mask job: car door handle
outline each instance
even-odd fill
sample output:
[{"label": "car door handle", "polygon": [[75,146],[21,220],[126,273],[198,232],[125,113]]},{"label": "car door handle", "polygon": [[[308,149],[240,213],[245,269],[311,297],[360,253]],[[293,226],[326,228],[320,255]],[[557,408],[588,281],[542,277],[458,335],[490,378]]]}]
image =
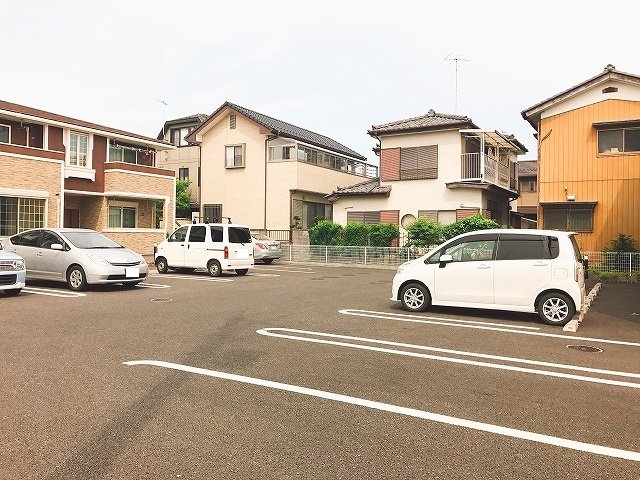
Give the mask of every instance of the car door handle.
[{"label": "car door handle", "polygon": [[489,265],[481,265],[477,266],[477,269],[489,269],[492,267]]},{"label": "car door handle", "polygon": [[44,255],[40,252],[37,252],[36,255],[38,257],[40,257]]},{"label": "car door handle", "polygon": [[532,265],[538,267],[543,266],[547,266],[550,264],[542,262],[537,262],[539,263],[535,263]]}]

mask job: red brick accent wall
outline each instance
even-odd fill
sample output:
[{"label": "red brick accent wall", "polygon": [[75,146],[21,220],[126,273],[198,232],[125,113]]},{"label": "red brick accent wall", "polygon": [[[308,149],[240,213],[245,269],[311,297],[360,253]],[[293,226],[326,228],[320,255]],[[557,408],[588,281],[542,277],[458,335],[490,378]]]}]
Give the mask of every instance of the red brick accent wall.
[{"label": "red brick accent wall", "polygon": [[457,209],[456,212],[456,221],[459,221],[476,214],[479,212],[479,209]]},{"label": "red brick accent wall", "polygon": [[390,223],[395,225],[399,225],[399,210],[380,210],[380,223]]},{"label": "red brick accent wall", "polygon": [[382,181],[400,180],[400,148],[392,148],[390,149],[382,149],[380,153],[380,173]]}]

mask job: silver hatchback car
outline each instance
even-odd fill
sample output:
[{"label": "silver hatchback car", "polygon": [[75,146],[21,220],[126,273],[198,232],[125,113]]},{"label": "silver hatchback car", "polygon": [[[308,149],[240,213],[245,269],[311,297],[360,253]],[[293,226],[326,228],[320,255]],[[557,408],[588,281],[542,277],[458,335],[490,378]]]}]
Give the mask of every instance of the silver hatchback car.
[{"label": "silver hatchback car", "polygon": [[122,246],[100,233],[89,229],[51,228],[29,230],[10,237],[5,243],[5,248],[23,257],[27,266],[26,280],[36,279],[65,281],[70,289],[76,291],[83,290],[87,284],[101,284],[120,283],[128,287],[134,287],[148,276],[148,265],[142,256]]}]

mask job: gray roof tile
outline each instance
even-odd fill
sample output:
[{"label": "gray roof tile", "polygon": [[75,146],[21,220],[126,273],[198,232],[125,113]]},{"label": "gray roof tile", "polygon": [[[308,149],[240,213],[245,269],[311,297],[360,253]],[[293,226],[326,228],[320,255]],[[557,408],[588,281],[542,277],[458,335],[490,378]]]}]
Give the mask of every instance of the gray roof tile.
[{"label": "gray roof tile", "polygon": [[425,115],[394,121],[379,125],[372,125],[371,129],[368,133],[373,136],[381,134],[405,131],[426,130],[442,128],[465,126],[471,128],[478,128],[469,117],[465,116],[451,114],[437,113],[432,109]]},{"label": "gray roof tile", "polygon": [[328,198],[331,197],[336,199],[341,196],[356,195],[384,194],[388,194],[391,190],[392,186],[381,186],[379,177],[345,187],[338,187],[330,194],[325,196]]}]

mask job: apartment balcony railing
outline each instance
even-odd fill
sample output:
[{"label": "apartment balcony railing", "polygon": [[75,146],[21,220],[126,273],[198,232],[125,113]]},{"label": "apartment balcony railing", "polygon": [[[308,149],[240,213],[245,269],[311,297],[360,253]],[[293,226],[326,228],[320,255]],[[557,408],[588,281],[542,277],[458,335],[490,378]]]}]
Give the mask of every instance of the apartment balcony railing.
[{"label": "apartment balcony railing", "polygon": [[512,176],[510,167],[501,163],[496,159],[488,154],[478,153],[467,153],[461,155],[461,180],[466,180],[481,181],[490,183],[515,191],[517,186],[515,177]]}]

